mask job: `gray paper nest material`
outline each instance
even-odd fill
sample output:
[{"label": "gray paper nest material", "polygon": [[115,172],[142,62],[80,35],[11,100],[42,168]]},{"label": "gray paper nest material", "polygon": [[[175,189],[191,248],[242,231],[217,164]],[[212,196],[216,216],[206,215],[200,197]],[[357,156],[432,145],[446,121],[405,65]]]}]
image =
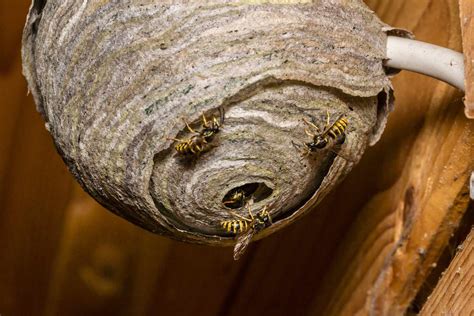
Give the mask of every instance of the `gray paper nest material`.
[{"label": "gray paper nest material", "polygon": [[[315,154],[313,158],[302,158],[291,142],[309,142],[302,119],[313,118],[323,128],[327,110],[333,121],[343,113],[350,121],[342,151],[358,160],[368,144],[374,143],[382,132],[389,106],[390,82],[381,65],[385,56],[386,26],[360,1],[322,0],[301,4],[253,4],[235,1],[176,1],[170,2],[144,1],[105,1],[49,0],[33,2],[25,30],[23,45],[24,72],[39,109],[45,119],[59,151],[72,173],[91,195],[114,212],[149,230],[182,240],[215,244],[229,242],[219,225],[220,221],[233,218],[221,203],[228,190],[249,183],[261,183],[273,190],[271,196],[255,204],[255,208],[271,203],[271,215],[278,221],[266,233],[286,225],[315,205],[350,169],[352,164],[328,151]],[[173,142],[166,137],[187,137],[183,118],[198,125],[202,113],[212,116],[221,105],[225,110],[225,122],[211,149],[193,162],[184,162],[173,152]]]}]

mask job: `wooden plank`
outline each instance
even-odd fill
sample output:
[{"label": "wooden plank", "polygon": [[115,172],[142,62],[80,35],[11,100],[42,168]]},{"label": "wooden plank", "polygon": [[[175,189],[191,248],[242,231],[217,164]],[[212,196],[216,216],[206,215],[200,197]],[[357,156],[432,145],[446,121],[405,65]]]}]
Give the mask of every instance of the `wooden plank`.
[{"label": "wooden plank", "polygon": [[54,273],[51,279],[45,313],[47,315],[132,315],[139,315],[143,313],[150,302],[150,296],[156,283],[158,272],[162,270],[171,241],[145,232],[102,208],[77,186],[74,195],[66,209],[67,218],[65,222],[61,243],[54,265]]},{"label": "wooden plank", "polygon": [[[44,129],[44,124],[36,113],[31,98],[16,99],[22,109],[19,113],[19,118],[14,125],[12,140],[6,151],[1,153],[7,158],[1,179],[0,204],[0,249],[2,249],[0,256],[0,307],[5,314],[16,314],[20,311],[31,312],[43,309],[52,263],[62,228],[63,215],[62,211],[69,198],[72,186],[72,179],[58,156],[49,136]],[[24,304],[24,298],[28,298],[28,304]]]},{"label": "wooden plank", "polygon": [[222,305],[226,302],[227,297],[238,283],[246,264],[245,260],[237,262],[233,261],[231,249],[218,248],[173,242],[173,247],[171,247],[163,270],[160,274],[151,295],[153,302],[148,307],[146,315],[218,315]]},{"label": "wooden plank", "polygon": [[[2,119],[0,126],[0,165],[0,176],[5,174],[9,157],[8,150],[13,145],[15,129],[18,125],[19,116],[22,109],[31,104],[30,98],[27,98],[27,93],[26,83],[21,73],[21,63],[20,56],[21,38],[25,17],[30,1],[28,0],[22,0],[12,3],[5,1],[0,1],[0,43],[2,48],[0,50],[0,94],[1,98],[0,115]],[[2,189],[2,181],[0,181],[0,192]]]},{"label": "wooden plank", "polygon": [[148,233],[128,223],[105,210],[84,193],[80,188],[76,188],[74,196],[66,210],[67,216],[60,248],[54,267],[54,274],[51,281],[45,315],[109,315],[133,315],[154,314],[173,315],[178,314],[213,315],[217,314],[231,289],[244,261],[235,264],[230,249],[207,247],[181,243]]},{"label": "wooden plank", "polygon": [[[368,169],[367,177],[377,177],[374,181],[378,186],[362,208],[360,214],[341,244],[311,308],[313,314],[336,315],[392,315],[403,314],[415,296],[425,277],[432,269],[448,240],[460,221],[469,201],[467,184],[470,172],[474,167],[472,159],[474,144],[472,138],[474,124],[466,120],[462,112],[461,94],[445,84],[420,75],[403,72],[394,79],[397,100],[396,109],[389,119],[389,125],[381,142],[367,153],[362,163],[372,163],[378,172]],[[413,30],[418,39],[451,48],[459,51],[461,47],[457,0],[430,1],[369,1],[380,16],[388,23],[400,27]]]},{"label": "wooden plank", "polygon": [[26,103],[18,104],[22,109],[15,128],[11,145],[4,154],[8,157],[8,162],[5,167],[5,172],[2,176],[2,191],[0,191],[0,256],[0,311],[6,315],[31,314],[43,309],[52,269],[52,264],[62,229],[63,217],[63,210],[70,196],[72,185],[72,179],[58,156],[49,136],[44,129],[44,124],[35,111],[32,100],[28,99]]},{"label": "wooden plank", "polygon": [[466,76],[466,95],[465,99],[466,111],[466,115],[470,118],[474,118],[474,48],[474,2],[471,0],[460,0],[459,4],[460,6],[460,15],[463,38],[463,46],[465,58]]},{"label": "wooden plank", "polygon": [[2,0],[0,3],[0,42],[2,46],[0,53],[0,75],[8,72],[11,73],[19,73],[16,71],[11,71],[10,69],[16,66],[19,59],[19,55],[21,44],[21,34],[23,30],[27,9],[28,10],[31,1],[27,0],[9,1]]},{"label": "wooden plank", "polygon": [[21,36],[27,10],[30,4],[30,0],[0,1],[0,120],[0,298],[0,315],[33,315],[44,308],[49,279],[52,273],[51,267],[62,228],[63,215],[62,211],[69,198],[72,186],[72,178],[66,170],[52,143],[51,139],[44,127],[44,123],[36,112],[32,99],[28,97],[26,83],[21,73],[21,62],[20,58]]},{"label": "wooden plank", "polygon": [[458,248],[458,252],[438,283],[432,294],[428,299],[419,315],[474,315],[474,228],[468,236],[462,245]]}]

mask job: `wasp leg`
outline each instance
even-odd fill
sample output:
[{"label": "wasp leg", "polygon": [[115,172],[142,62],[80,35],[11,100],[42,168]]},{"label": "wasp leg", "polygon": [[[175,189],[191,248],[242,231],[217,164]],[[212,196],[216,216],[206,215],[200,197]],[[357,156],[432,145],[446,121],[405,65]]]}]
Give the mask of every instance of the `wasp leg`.
[{"label": "wasp leg", "polygon": [[[225,206],[230,205],[236,204],[241,202],[231,201],[233,200],[227,200],[229,201],[224,201],[222,202]],[[237,204],[240,205],[242,204]]]},{"label": "wasp leg", "polygon": [[183,143],[185,143],[188,141],[186,140],[175,138],[167,137],[167,140],[171,140]]},{"label": "wasp leg", "polygon": [[192,133],[198,134],[200,133],[192,129],[186,120],[186,119],[183,118],[183,120],[188,130]]},{"label": "wasp leg", "polygon": [[304,144],[304,148],[301,153],[302,155],[302,157],[304,157],[308,156],[311,152],[310,147],[309,149],[308,145]]},{"label": "wasp leg", "polygon": [[311,152],[306,144],[300,145],[292,141],[293,146],[298,150],[302,157],[303,158],[308,155],[311,153],[309,152]]},{"label": "wasp leg", "polygon": [[303,121],[309,126],[313,128],[319,133],[320,133],[320,129],[313,123],[308,120],[309,119],[303,118]]},{"label": "wasp leg", "polygon": [[314,138],[315,134],[311,133],[308,129],[305,129],[305,133],[312,138]]},{"label": "wasp leg", "polygon": [[246,204],[247,209],[250,217],[252,222],[253,221],[255,220],[254,216],[251,211],[251,208],[254,202],[253,198],[249,200]]},{"label": "wasp leg", "polygon": [[203,147],[198,145],[195,145],[195,146],[193,149],[192,145],[190,149],[192,153],[196,155],[197,154],[201,153],[203,149]]},{"label": "wasp leg", "polygon": [[202,117],[202,122],[204,127],[207,127],[207,120],[203,112]]},{"label": "wasp leg", "polygon": [[271,225],[273,225],[273,221],[271,216],[270,215],[270,214],[267,209],[267,204],[264,209],[266,210],[264,211],[268,214],[268,218]]},{"label": "wasp leg", "polygon": [[252,221],[252,218],[247,218],[233,211],[228,210],[229,214],[230,214],[240,219],[245,221],[250,222]]},{"label": "wasp leg", "polygon": [[326,129],[329,128],[330,124],[330,117],[329,110],[326,110],[326,124],[324,130],[328,130]]}]

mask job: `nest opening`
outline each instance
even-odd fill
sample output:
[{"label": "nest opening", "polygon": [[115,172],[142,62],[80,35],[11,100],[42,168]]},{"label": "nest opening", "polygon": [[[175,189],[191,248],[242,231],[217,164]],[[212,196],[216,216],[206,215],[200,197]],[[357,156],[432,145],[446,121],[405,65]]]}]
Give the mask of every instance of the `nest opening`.
[{"label": "nest opening", "polygon": [[264,200],[273,194],[273,190],[264,183],[248,183],[241,186],[233,188],[227,192],[222,201],[223,204],[228,208],[233,209],[237,209],[243,207],[246,201],[253,197],[254,202],[258,202]]}]

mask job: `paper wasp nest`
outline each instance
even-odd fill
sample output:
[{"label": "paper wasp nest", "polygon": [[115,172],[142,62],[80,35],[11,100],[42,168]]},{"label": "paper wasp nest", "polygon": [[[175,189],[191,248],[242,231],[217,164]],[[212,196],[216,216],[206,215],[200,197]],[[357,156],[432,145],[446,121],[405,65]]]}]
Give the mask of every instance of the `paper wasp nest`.
[{"label": "paper wasp nest", "polygon": [[[233,215],[223,202],[234,189],[241,188],[254,195],[256,210],[267,204],[274,224],[261,233],[260,237],[287,225],[319,202],[350,170],[369,144],[376,143],[383,129],[389,109],[390,82],[383,68],[387,27],[359,0],[269,1],[173,1],[131,0],[127,1],[91,0],[44,0],[33,2],[25,30],[23,44],[24,72],[33,96],[59,151],[70,170],[81,184],[94,198],[117,214],[151,231],[182,240],[212,244],[225,244],[233,240],[219,225],[222,221],[231,219]],[[344,143],[338,151],[327,148],[302,157],[298,145],[312,140],[305,132],[304,117],[323,130],[328,112],[331,122],[343,115],[349,122]],[[176,142],[168,138],[189,139],[193,135],[185,126],[184,119],[199,132],[202,114],[208,119],[219,116],[219,108],[223,109],[225,118],[218,133],[198,157],[181,157],[174,149]],[[246,216],[246,209],[233,209],[238,213]]]}]

